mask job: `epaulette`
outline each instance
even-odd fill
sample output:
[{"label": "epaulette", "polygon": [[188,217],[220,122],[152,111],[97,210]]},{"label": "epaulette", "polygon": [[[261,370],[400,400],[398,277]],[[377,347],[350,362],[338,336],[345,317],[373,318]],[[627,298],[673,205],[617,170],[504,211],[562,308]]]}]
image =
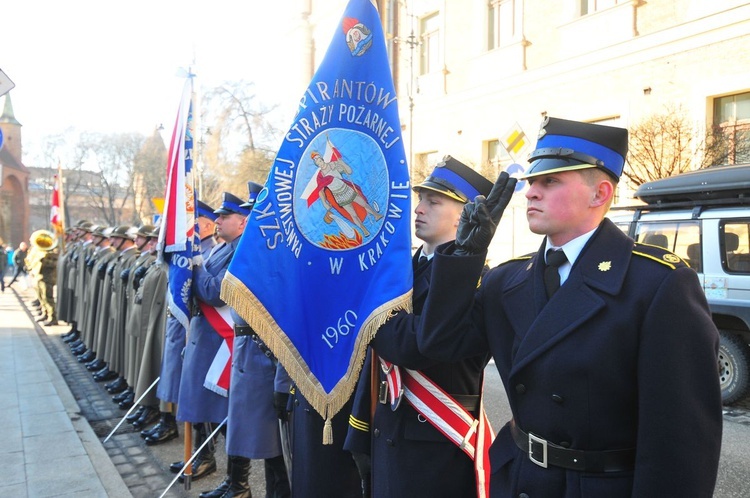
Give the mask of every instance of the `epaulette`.
[{"label": "epaulette", "polygon": [[536,251],[528,254],[509,259],[497,265],[495,268],[499,267],[515,262],[526,261],[532,258],[536,255]]},{"label": "epaulette", "polygon": [[[510,259],[500,263],[491,269],[495,269],[501,267],[510,263],[517,262],[528,261],[537,253],[531,253]],[[482,284],[482,280],[485,272],[481,275],[477,284],[477,288],[480,288]]]},{"label": "epaulette", "polygon": [[633,247],[633,254],[659,263],[673,269],[681,267],[689,267],[689,264],[677,255],[670,251],[660,246],[658,246],[636,242]]}]

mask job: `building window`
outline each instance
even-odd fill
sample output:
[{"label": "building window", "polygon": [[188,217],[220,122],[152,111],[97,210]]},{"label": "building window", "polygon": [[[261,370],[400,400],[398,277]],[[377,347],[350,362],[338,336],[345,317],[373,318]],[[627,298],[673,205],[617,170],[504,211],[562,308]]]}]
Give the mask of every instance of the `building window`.
[{"label": "building window", "polygon": [[628,2],[631,0],[580,0],[580,15],[583,16],[594,13],[619,4]]},{"label": "building window", "polygon": [[488,4],[488,10],[487,49],[490,50],[507,45],[520,37],[521,13],[517,0],[490,0]]},{"label": "building window", "polygon": [[722,135],[725,143],[726,151],[726,164],[733,164],[750,163],[750,93],[743,93],[718,98],[714,100],[714,124]]},{"label": "building window", "polygon": [[440,16],[438,11],[420,19],[420,74],[426,74],[440,68],[439,61],[439,30]]}]

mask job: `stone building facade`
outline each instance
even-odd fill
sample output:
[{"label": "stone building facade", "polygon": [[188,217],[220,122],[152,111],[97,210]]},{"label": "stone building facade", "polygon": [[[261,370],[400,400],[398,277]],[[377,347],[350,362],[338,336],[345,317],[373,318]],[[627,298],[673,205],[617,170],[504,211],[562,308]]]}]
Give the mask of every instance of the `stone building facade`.
[{"label": "stone building facade", "polygon": [[28,183],[29,173],[22,161],[22,141],[21,124],[15,117],[10,94],[6,94],[3,98],[2,114],[0,116],[0,133],[2,133],[2,144],[0,148],[0,199],[0,238],[3,244],[16,248],[22,241],[27,241],[30,233],[28,229],[29,210],[28,195]]},{"label": "stone building facade", "polygon": [[[698,134],[718,125],[737,142],[750,139],[750,2],[735,0],[675,0],[667,2],[636,0],[503,0],[476,1],[454,0],[386,0],[384,4],[394,62],[403,136],[414,180],[446,153],[457,157],[489,176],[515,163],[525,168],[527,153],[533,148],[541,120],[550,116],[631,128],[642,120],[671,106],[685,109]],[[493,242],[492,260],[501,261],[536,249],[540,239],[526,232],[525,199],[519,191],[498,232],[509,235]],[[622,180],[619,195],[620,203],[631,203],[632,187]],[[504,148],[519,145],[519,131],[527,143],[511,156]],[[750,158],[737,156],[728,162],[749,162]]]}]

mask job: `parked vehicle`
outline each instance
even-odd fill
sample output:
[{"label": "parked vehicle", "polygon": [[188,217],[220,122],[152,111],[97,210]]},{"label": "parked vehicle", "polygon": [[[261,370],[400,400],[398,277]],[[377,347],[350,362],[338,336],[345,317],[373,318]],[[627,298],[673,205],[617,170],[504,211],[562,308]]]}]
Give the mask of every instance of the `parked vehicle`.
[{"label": "parked vehicle", "polygon": [[731,166],[717,166],[646,183],[636,190],[635,197],[646,204],[635,206],[613,208],[609,217],[624,231],[638,242],[665,247],[684,259],[698,274],[712,312],[713,320],[720,332],[718,363],[724,404],[731,404],[746,396],[750,390],[750,164]]}]

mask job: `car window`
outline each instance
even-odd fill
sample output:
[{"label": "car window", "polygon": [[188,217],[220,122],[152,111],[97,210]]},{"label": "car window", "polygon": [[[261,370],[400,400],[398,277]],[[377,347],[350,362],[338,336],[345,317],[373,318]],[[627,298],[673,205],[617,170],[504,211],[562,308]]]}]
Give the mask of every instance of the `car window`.
[{"label": "car window", "polygon": [[638,225],[636,232],[636,241],[658,246],[668,249],[687,261],[690,266],[700,272],[700,248],[701,236],[700,225],[698,221],[689,220],[677,222],[643,222]]},{"label": "car window", "polygon": [[731,272],[746,273],[750,273],[750,220],[736,220],[738,221],[725,222],[722,229],[723,235],[723,263],[727,271]]}]

